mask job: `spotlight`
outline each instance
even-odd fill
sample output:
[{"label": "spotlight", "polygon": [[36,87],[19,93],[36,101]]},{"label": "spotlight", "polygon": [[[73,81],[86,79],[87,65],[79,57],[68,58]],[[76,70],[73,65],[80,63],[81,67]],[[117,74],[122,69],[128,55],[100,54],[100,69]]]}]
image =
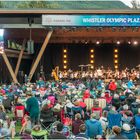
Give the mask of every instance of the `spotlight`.
[{"label": "spotlight", "polygon": [[91,66],[91,69],[95,68],[93,67],[95,66]]},{"label": "spotlight", "polygon": [[136,41],[134,41],[133,44],[136,45],[139,43]]},{"label": "spotlight", "polygon": [[116,54],[113,56],[116,58],[118,58],[118,55]]},{"label": "spotlight", "polygon": [[94,63],[93,59],[92,61],[91,59],[90,63]]},{"label": "spotlight", "polygon": [[92,49],[89,51],[92,53],[95,51]]},{"label": "spotlight", "polygon": [[4,33],[4,29],[0,29],[0,36],[3,37]]},{"label": "spotlight", "polygon": [[115,49],[114,52],[117,53],[118,53],[118,49]]},{"label": "spotlight", "polygon": [[0,29],[0,53],[1,55],[4,51],[4,38],[3,40],[4,33],[4,29]]},{"label": "spotlight", "polygon": [[139,27],[135,27],[135,31],[138,32],[139,31]]},{"label": "spotlight", "polygon": [[120,41],[119,41],[116,42],[118,46],[120,43]]},{"label": "spotlight", "polygon": [[112,27],[112,32],[115,32],[116,31],[116,27]]},{"label": "spotlight", "polygon": [[67,69],[67,66],[65,64],[63,68],[66,69]]},{"label": "spotlight", "polygon": [[62,56],[65,58],[68,56],[66,55]]},{"label": "spotlight", "polygon": [[86,28],[87,33],[90,29],[90,27],[86,27]]},{"label": "spotlight", "polygon": [[126,27],[123,27],[122,30],[124,33],[126,31]]},{"label": "spotlight", "polygon": [[65,53],[68,51],[65,49],[62,51]]},{"label": "spotlight", "polygon": [[128,41],[128,44],[131,44],[131,41]]},{"label": "spotlight", "polygon": [[101,43],[98,41],[96,41],[97,46],[99,44]]},{"label": "spotlight", "polygon": [[115,60],[114,63],[118,63],[118,60]]},{"label": "spotlight", "polygon": [[65,65],[67,62],[65,59],[64,61]]},{"label": "spotlight", "polygon": [[94,58],[94,55],[91,55],[91,58]]},{"label": "spotlight", "polygon": [[115,65],[115,69],[118,69],[118,67],[119,66]]}]

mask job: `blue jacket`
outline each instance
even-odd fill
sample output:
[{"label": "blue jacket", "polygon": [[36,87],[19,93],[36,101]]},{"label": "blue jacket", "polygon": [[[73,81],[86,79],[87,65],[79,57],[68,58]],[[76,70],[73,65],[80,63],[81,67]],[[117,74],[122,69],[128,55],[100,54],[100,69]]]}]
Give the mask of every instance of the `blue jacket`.
[{"label": "blue jacket", "polygon": [[91,138],[94,138],[98,135],[102,135],[103,134],[102,129],[101,123],[97,120],[95,119],[90,119],[92,120],[88,120],[85,122],[87,130],[86,131],[86,135]]},{"label": "blue jacket", "polygon": [[134,87],[134,85],[132,81],[130,81],[127,83],[127,87],[130,89]]}]

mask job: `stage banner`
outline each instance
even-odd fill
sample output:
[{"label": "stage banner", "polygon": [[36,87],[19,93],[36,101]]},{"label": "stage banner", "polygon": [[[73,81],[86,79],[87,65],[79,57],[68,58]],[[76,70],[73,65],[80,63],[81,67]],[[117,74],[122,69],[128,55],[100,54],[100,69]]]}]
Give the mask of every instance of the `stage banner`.
[{"label": "stage banner", "polygon": [[45,26],[78,26],[84,27],[101,26],[107,26],[111,27],[120,26],[140,26],[140,15],[119,15],[113,14],[115,15],[111,15],[105,14],[107,15],[42,15],[42,25]]}]

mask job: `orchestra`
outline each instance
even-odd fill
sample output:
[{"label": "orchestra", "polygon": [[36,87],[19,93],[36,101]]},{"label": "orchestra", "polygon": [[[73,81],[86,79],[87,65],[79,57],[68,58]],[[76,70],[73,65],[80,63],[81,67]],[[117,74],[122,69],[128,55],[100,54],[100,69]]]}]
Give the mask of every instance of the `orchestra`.
[{"label": "orchestra", "polygon": [[96,69],[91,69],[79,71],[74,71],[70,69],[70,70],[59,71],[58,74],[58,78],[61,79],[78,79],[87,78],[104,79],[116,79],[125,80],[129,79],[136,80],[140,79],[140,73],[139,69],[135,68],[134,68],[130,70],[127,68],[124,69],[120,71],[121,70],[113,70],[110,68],[105,69],[103,66],[101,67],[100,67]]}]

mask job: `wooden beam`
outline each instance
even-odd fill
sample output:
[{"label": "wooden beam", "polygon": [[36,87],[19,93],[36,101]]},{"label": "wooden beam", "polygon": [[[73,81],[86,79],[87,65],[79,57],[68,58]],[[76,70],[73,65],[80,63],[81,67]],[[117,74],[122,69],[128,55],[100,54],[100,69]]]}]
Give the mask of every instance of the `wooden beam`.
[{"label": "wooden beam", "polygon": [[25,10],[20,9],[16,10],[2,9],[1,11],[0,9],[0,14],[7,14],[11,15],[12,13],[12,15],[16,14],[14,15],[18,14],[22,15],[22,14],[26,15],[24,14],[30,14],[28,15],[34,14],[34,16],[38,16],[36,15],[40,14],[38,15],[43,14],[140,14],[140,11],[138,10],[130,9],[126,10],[120,9],[122,10],[113,9],[115,10],[97,10],[93,9],[89,10],[88,9],[84,10],[76,10],[78,9],[74,10],[48,10],[42,9],[44,10],[40,9],[28,10],[27,9]]},{"label": "wooden beam", "polygon": [[21,62],[22,57],[25,49],[26,41],[24,40],[22,44],[22,46],[18,59],[17,64],[15,70],[15,75],[17,76]]},{"label": "wooden beam", "polygon": [[9,61],[5,52],[3,52],[2,56],[6,64],[12,78],[14,83],[18,83],[18,81],[15,74]]},{"label": "wooden beam", "polygon": [[33,66],[30,71],[29,75],[28,79],[29,77],[28,81],[29,79],[29,83],[30,82],[34,73],[36,69],[43,54],[46,48],[51,36],[53,31],[49,31],[49,33],[47,35],[43,44],[37,57],[33,65]]}]

